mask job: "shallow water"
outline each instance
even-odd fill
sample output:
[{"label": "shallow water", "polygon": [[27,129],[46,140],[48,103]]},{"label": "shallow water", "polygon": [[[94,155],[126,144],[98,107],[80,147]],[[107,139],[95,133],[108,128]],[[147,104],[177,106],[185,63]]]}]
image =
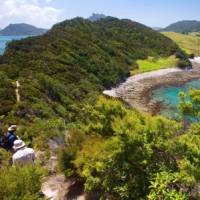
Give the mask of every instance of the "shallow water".
[{"label": "shallow water", "polygon": [[24,38],[28,36],[0,36],[0,55],[2,55],[4,53],[7,43],[13,40],[19,40]]},{"label": "shallow water", "polygon": [[190,88],[196,89],[200,89],[200,79],[196,80],[194,80],[187,83],[183,85],[178,87],[172,86],[163,86],[159,88],[152,91],[152,100],[156,102],[162,102],[162,104],[160,114],[161,114],[167,117],[177,118],[178,116],[178,106],[180,102],[179,97],[179,93],[183,91],[184,92],[188,92]]}]

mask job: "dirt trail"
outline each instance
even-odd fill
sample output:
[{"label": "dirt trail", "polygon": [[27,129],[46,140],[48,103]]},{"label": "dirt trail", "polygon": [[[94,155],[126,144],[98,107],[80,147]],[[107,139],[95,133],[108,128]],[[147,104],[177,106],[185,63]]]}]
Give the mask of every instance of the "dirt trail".
[{"label": "dirt trail", "polygon": [[48,178],[44,184],[43,185],[42,190],[45,195],[46,198],[53,200],[63,200],[67,199],[65,197],[69,187],[70,187],[70,183],[65,182],[65,178],[64,175],[60,174],[55,174]]},{"label": "dirt trail", "polygon": [[64,175],[62,174],[54,174],[46,179],[46,180],[43,184],[42,188],[42,192],[44,193],[46,198],[50,200],[86,200],[86,194],[84,194],[83,190],[83,186],[81,185],[76,184],[76,182],[72,180],[66,180]]},{"label": "dirt trail", "polygon": [[20,96],[19,92],[20,84],[18,80],[16,82],[16,89],[15,90],[17,103],[21,102],[20,101]]},{"label": "dirt trail", "polygon": [[[62,137],[59,137],[49,140],[48,145],[51,150],[51,154],[50,158],[46,161],[45,166],[47,167],[49,174],[49,176],[45,178],[45,179],[42,185],[42,191],[46,198],[50,200],[85,200],[85,194],[83,190],[83,185],[79,183],[72,179],[73,180],[69,179],[67,181],[64,175],[64,174],[58,172],[57,168],[58,164],[57,151],[62,145],[64,145],[63,139]],[[42,160],[44,153],[45,152],[38,152],[37,157]],[[68,131],[67,130],[64,137],[68,137]]]}]

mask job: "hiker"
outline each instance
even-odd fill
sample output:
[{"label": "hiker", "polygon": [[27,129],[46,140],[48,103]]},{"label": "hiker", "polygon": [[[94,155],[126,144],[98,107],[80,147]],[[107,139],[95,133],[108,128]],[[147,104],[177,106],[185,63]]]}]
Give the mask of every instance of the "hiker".
[{"label": "hiker", "polygon": [[14,142],[14,141],[18,139],[17,135],[16,137],[17,126],[15,125],[11,125],[8,129],[8,131],[5,135],[3,139],[1,139],[1,146],[7,150],[7,151],[11,151],[12,153]]},{"label": "hiker", "polygon": [[22,165],[30,164],[34,165],[34,163],[36,156],[35,158],[35,153],[33,149],[31,148],[26,147],[25,143],[21,140],[15,140],[14,143],[13,150],[14,148],[15,152],[12,157],[12,161],[14,166],[19,165],[24,166]]}]

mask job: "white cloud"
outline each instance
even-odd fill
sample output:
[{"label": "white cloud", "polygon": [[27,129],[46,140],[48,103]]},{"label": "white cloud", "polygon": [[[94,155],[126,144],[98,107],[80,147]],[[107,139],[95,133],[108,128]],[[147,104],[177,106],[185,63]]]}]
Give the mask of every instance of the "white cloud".
[{"label": "white cloud", "polygon": [[[31,24],[40,27],[48,28],[50,27],[57,22],[60,15],[61,14],[61,10],[55,8],[44,4],[41,4],[39,0],[0,0],[0,27],[2,28],[6,26],[10,23],[22,23],[22,22]],[[46,3],[48,3],[52,0],[46,0]]]}]

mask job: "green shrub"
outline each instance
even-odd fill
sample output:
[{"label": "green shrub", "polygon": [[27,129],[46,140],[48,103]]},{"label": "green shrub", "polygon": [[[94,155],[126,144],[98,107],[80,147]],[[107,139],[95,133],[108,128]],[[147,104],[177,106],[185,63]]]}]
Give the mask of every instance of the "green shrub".
[{"label": "green shrub", "polygon": [[28,166],[24,167],[2,167],[0,171],[0,199],[5,200],[33,200],[37,200],[41,199],[42,200],[42,198],[40,198],[39,193],[41,190],[41,186],[42,182],[43,172],[39,167],[35,166],[35,167],[31,166]]},{"label": "green shrub", "polygon": [[182,178],[178,173],[163,172],[157,174],[155,180],[152,181],[150,187],[150,193],[148,196],[148,200],[166,199],[173,200],[189,200],[189,195],[184,192],[185,186],[184,187],[184,182]]},{"label": "green shrub", "polygon": [[191,66],[190,62],[187,61],[189,60],[179,60],[177,66],[178,67],[182,69],[187,68],[185,67],[190,67]]}]

